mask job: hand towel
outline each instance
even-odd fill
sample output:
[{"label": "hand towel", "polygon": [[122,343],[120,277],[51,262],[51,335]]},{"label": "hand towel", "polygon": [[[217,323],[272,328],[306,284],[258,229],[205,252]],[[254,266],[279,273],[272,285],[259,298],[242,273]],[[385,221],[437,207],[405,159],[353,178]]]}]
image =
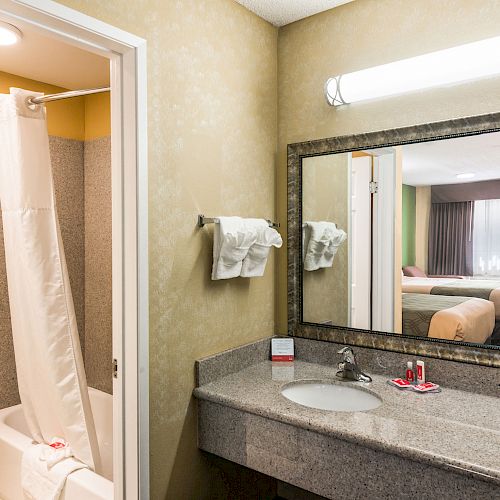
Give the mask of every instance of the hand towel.
[{"label": "hand towel", "polygon": [[307,226],[311,228],[311,232],[304,260],[304,269],[307,271],[313,271],[322,268],[331,267],[336,253],[339,247],[347,238],[347,234],[342,230],[337,227],[335,223],[322,221],[318,222],[306,222]]},{"label": "hand towel", "polygon": [[245,227],[256,228],[257,238],[255,242],[250,248],[247,255],[243,261],[242,268],[240,276],[245,277],[260,277],[264,275],[265,268],[270,250],[272,246],[280,248],[283,242],[281,236],[278,231],[270,227],[267,221],[263,219],[244,219]]},{"label": "hand towel", "polygon": [[87,468],[87,465],[72,457],[72,453],[67,443],[60,439],[54,439],[50,446],[46,444],[34,444],[25,450],[22,457],[21,474],[21,478],[22,486],[25,497],[30,500],[58,500],[64,488],[68,476],[73,472],[83,468]]},{"label": "hand towel", "polygon": [[309,242],[311,235],[311,223],[303,223],[302,226],[302,262],[304,262]]},{"label": "hand towel", "polygon": [[214,233],[212,280],[216,280],[234,278],[240,276],[243,261],[247,254],[249,249],[255,242],[257,238],[257,232],[256,227],[245,225],[244,220],[239,217],[218,217],[219,223],[215,224]]}]

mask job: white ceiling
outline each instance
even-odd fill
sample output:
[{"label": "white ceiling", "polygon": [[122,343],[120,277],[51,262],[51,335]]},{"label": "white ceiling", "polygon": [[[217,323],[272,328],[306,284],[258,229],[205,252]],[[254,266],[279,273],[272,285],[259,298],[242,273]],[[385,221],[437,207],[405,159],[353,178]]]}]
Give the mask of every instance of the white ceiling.
[{"label": "white ceiling", "polygon": [[[20,22],[15,22],[16,26],[23,32],[22,42],[13,46],[0,46],[0,71],[15,74],[20,76],[70,89],[76,89],[109,86],[109,60],[74,47],[35,31]],[[328,10],[354,0],[235,0],[240,4],[276,26],[281,26],[323,11]]]},{"label": "white ceiling", "polygon": [[[403,146],[403,183],[414,186],[426,186],[433,185],[467,183],[500,178],[500,133],[487,133],[489,134],[407,145]],[[456,178],[457,173],[476,173],[474,178],[462,180]]]},{"label": "white ceiling", "polygon": [[10,46],[0,46],[0,70],[9,73],[70,89],[76,89],[109,86],[109,60],[94,54],[82,50],[41,34],[20,23],[16,22],[16,26],[23,32],[23,37],[20,43]]},{"label": "white ceiling", "polygon": [[350,2],[355,0],[236,0],[237,2],[275,26],[280,27],[285,25],[310,16]]}]

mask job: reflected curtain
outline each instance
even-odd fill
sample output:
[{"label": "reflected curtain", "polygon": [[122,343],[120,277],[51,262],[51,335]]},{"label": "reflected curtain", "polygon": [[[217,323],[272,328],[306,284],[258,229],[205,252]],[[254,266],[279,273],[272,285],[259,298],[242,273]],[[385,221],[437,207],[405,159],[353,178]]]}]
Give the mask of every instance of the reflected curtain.
[{"label": "reflected curtain", "polygon": [[99,470],[100,462],[97,440],[89,398],[65,256],[56,210],[44,106],[29,107],[26,103],[27,98],[36,94],[18,89],[11,89],[10,95],[0,94],[0,201],[2,213],[8,290],[19,391],[27,424],[34,440],[47,443],[56,436],[68,440],[76,457],[95,470]]},{"label": "reflected curtain", "polygon": [[429,275],[454,275],[473,276],[473,240],[472,236],[474,220],[474,201],[465,202],[441,203],[432,203],[431,208],[429,226],[429,242],[428,265]]},{"label": "reflected curtain", "polygon": [[500,200],[497,199],[475,201],[474,210],[474,232],[473,239],[474,245],[473,260],[474,264],[473,267],[474,275],[491,276],[500,276]]}]

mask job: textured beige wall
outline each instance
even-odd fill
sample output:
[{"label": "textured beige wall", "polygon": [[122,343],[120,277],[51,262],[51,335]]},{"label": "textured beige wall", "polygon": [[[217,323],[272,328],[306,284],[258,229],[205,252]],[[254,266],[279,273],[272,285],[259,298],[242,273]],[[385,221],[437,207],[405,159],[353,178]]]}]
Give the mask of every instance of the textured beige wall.
[{"label": "textured beige wall", "polygon": [[201,212],[207,215],[230,214],[260,217],[274,217],[275,159],[277,136],[277,30],[232,0],[201,0],[124,2],[117,0],[63,0],[64,4],[145,38],[148,42],[149,160],[150,190],[150,282],[151,476],[152,498],[202,498],[208,494],[207,487],[215,480],[196,446],[196,413],[191,394],[194,384],[194,361],[199,357],[266,336],[274,333],[274,256],[263,278],[210,282],[212,228],[197,229],[196,216]]},{"label": "textured beige wall", "polygon": [[[323,93],[324,83],[328,77],[498,35],[500,22],[500,2],[496,0],[482,0],[478,3],[467,0],[421,0],[417,2],[397,0],[356,0],[356,1],[292,24],[280,29],[278,46],[279,76],[279,159],[277,179],[277,217],[283,221],[286,217],[286,144],[313,139],[385,129],[496,111],[500,109],[499,78],[369,102],[359,103],[336,109],[327,106]],[[286,254],[281,251],[278,262],[277,292],[277,327],[279,332],[286,333]]]},{"label": "textured beige wall", "polygon": [[428,269],[428,240],[429,220],[431,205],[431,186],[420,186],[416,188],[416,255],[416,265],[426,273]]},{"label": "textured beige wall", "polygon": [[[337,226],[347,232],[349,211],[348,195],[349,191],[348,180],[349,161],[347,154],[338,154],[307,158],[303,160],[302,180],[303,198],[302,206],[303,214],[303,221],[324,221],[335,222]],[[339,249],[334,259],[332,267],[303,273],[303,315],[304,321],[319,323],[331,322],[335,325],[347,326],[348,320],[348,301],[349,297],[348,268],[348,245],[346,240]]]}]

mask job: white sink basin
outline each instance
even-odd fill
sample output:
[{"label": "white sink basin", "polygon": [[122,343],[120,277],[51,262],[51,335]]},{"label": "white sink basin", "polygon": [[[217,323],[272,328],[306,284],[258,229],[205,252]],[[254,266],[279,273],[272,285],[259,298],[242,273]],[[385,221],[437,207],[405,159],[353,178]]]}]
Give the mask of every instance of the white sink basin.
[{"label": "white sink basin", "polygon": [[382,404],[382,400],[376,395],[370,391],[350,385],[343,385],[346,383],[333,383],[317,381],[299,381],[286,385],[281,391],[284,397],[294,402],[307,407],[326,410],[344,412],[366,411],[374,409],[378,407]]}]

